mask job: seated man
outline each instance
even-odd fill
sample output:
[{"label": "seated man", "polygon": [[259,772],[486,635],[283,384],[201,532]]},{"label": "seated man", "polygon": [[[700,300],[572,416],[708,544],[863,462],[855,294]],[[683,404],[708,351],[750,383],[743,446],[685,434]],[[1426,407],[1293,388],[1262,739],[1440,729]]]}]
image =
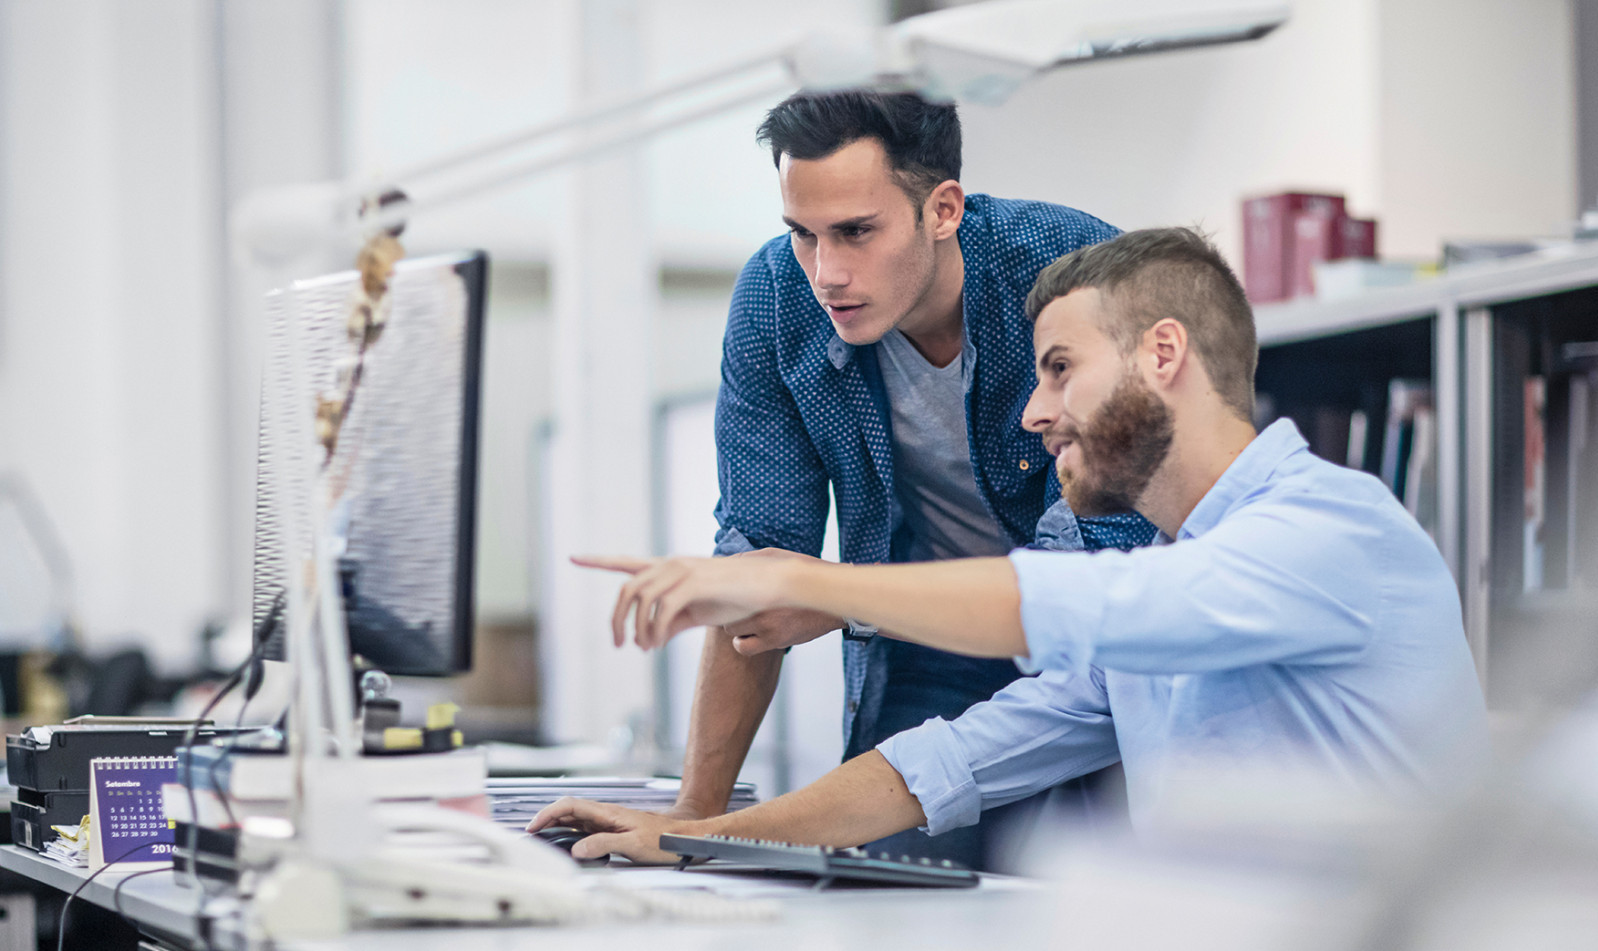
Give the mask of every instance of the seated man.
[{"label": "seated man", "polygon": [[908,641],[980,656],[1024,655],[1043,674],[1018,681],[952,722],[934,718],[850,760],[810,786],[738,813],[688,822],[568,798],[543,810],[530,827],[572,823],[595,833],[573,847],[579,858],[613,852],[646,861],[670,859],[658,847],[659,833],[722,834],[849,847],[916,825],[935,833],[976,821],[980,812],[1120,759],[1124,763],[1134,826],[1147,821],[1184,768],[1260,764],[1309,768],[1354,791],[1425,797],[1459,788],[1485,751],[1485,707],[1465,640],[1456,586],[1432,542],[1379,480],[1313,457],[1291,421],[1281,419],[1257,435],[1251,423],[1256,345],[1252,314],[1236,278],[1209,242],[1185,228],[1134,232],[1065,256],[1043,270],[1028,300],[1039,378],[1022,423],[1044,437],[1073,510],[1085,514],[1133,507],[1174,542],[1131,552],[1014,551],[1009,557],[908,565],[838,566],[799,556],[752,559],[591,559],[584,563],[630,572],[613,617],[618,645],[630,614],[637,644],[650,649],[686,627],[726,623],[772,607],[803,607],[863,620]]}]

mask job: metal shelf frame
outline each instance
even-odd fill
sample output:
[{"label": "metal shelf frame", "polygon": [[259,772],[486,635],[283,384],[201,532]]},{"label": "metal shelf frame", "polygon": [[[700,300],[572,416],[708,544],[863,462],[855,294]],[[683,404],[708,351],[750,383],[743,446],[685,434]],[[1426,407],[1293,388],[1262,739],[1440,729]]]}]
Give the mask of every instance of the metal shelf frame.
[{"label": "metal shelf frame", "polygon": [[1481,679],[1486,682],[1491,609],[1493,433],[1494,311],[1500,305],[1598,287],[1598,245],[1598,241],[1567,245],[1523,256],[1457,268],[1435,279],[1336,301],[1302,300],[1254,308],[1261,350],[1422,319],[1433,321],[1433,390],[1437,416],[1438,489],[1438,546],[1460,586],[1466,633]]}]

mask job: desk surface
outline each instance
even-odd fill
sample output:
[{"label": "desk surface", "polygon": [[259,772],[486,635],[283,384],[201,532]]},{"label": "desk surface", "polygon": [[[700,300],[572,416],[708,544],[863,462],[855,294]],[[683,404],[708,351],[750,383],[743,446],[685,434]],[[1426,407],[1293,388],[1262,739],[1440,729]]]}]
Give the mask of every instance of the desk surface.
[{"label": "desk surface", "polygon": [[[556,927],[384,929],[353,933],[335,941],[278,943],[279,951],[405,951],[449,947],[451,951],[501,951],[529,947],[552,951],[635,946],[657,951],[684,951],[721,948],[754,951],[825,948],[835,951],[879,951],[894,947],[962,951],[999,944],[1012,949],[1046,945],[1053,915],[1047,893],[1021,880],[985,877],[982,887],[970,890],[843,888],[816,891],[808,880],[762,876],[756,878],[710,865],[679,872],[663,869],[592,870],[584,874],[612,875],[628,885],[702,888],[726,894],[748,893],[780,900],[781,913],[777,920],[755,924],[690,924],[651,919],[638,922]],[[138,877],[110,868],[83,889],[78,898],[120,912],[146,929],[190,942],[196,941],[198,896],[167,869]],[[0,846],[0,866],[64,891],[71,892],[89,876],[87,870],[66,868],[28,849]],[[237,927],[239,904],[228,896],[209,899],[205,913],[215,921],[213,940],[220,949],[245,947]],[[115,898],[116,886],[124,879],[129,879]]]}]

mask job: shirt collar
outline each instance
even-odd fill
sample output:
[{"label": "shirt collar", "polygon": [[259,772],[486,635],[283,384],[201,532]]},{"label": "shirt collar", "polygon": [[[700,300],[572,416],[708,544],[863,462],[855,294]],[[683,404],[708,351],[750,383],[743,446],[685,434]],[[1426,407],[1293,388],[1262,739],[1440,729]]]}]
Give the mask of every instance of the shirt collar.
[{"label": "shirt collar", "polygon": [[1274,422],[1256,436],[1227,468],[1186,519],[1179,531],[1178,538],[1192,538],[1202,535],[1219,523],[1239,500],[1265,483],[1284,459],[1301,450],[1307,449],[1307,444],[1291,419],[1284,417]]},{"label": "shirt collar", "polygon": [[841,370],[849,360],[855,348],[844,341],[834,331],[827,345],[827,355],[829,360],[835,368]]}]

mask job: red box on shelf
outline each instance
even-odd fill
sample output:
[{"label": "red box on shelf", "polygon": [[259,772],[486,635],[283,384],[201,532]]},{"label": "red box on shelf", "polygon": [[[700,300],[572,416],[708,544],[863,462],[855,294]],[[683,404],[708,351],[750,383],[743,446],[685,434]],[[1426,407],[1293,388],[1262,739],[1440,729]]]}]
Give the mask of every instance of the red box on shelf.
[{"label": "red box on shelf", "polygon": [[1314,263],[1320,261],[1330,261],[1340,257],[1342,219],[1315,212],[1300,212],[1292,216],[1292,258],[1288,285],[1289,297],[1314,295]]},{"label": "red box on shelf", "polygon": [[[1346,217],[1344,197],[1339,195],[1302,192],[1289,192],[1246,199],[1243,204],[1244,256],[1244,286],[1249,299],[1256,303],[1286,300],[1294,294],[1294,269],[1297,257],[1295,250],[1295,217],[1304,214],[1320,216],[1335,222]],[[1341,236],[1334,233],[1333,242]]]},{"label": "red box on shelf", "polygon": [[1373,219],[1345,218],[1341,221],[1341,243],[1339,257],[1376,259],[1376,254],[1377,222]]}]

